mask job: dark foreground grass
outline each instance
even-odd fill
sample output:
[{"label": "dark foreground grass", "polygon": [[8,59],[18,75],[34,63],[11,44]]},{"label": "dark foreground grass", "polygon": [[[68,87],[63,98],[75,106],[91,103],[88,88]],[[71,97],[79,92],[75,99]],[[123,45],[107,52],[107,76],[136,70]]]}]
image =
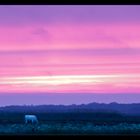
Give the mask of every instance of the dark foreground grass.
[{"label": "dark foreground grass", "polygon": [[139,135],[140,133],[140,124],[131,124],[123,123],[115,125],[95,125],[91,123],[83,124],[77,124],[67,123],[63,124],[59,123],[48,123],[46,124],[40,124],[36,125],[28,124],[29,125],[23,124],[0,124],[0,134],[3,135],[24,135],[53,135],[51,134],[56,135],[75,135],[79,134],[85,135],[89,134],[87,135],[120,135],[124,134],[131,135],[135,134]]}]

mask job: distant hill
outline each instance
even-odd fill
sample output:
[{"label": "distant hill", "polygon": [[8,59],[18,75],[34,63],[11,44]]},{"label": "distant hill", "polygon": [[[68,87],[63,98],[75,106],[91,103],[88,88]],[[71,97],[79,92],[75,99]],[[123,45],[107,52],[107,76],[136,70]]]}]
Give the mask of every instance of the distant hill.
[{"label": "distant hill", "polygon": [[108,104],[102,103],[97,103],[93,102],[93,103],[77,105],[73,104],[74,105],[32,105],[14,106],[10,106],[0,107],[0,112],[26,112],[24,113],[33,112],[39,113],[56,112],[73,112],[77,113],[84,112],[98,112],[111,113],[111,112],[120,114],[135,115],[140,115],[140,103],[125,104],[121,104],[114,102]]}]

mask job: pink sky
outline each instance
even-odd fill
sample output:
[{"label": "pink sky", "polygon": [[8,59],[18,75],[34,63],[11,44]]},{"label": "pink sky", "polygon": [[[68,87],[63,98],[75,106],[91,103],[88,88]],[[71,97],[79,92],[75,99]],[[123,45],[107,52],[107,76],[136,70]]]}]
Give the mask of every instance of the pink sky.
[{"label": "pink sky", "polygon": [[140,18],[139,14],[140,10],[140,6],[113,6],[87,6],[21,6],[0,6],[0,83],[0,92],[27,92],[29,91],[34,92],[38,91],[53,92],[72,93],[76,92],[97,93],[140,93]]}]

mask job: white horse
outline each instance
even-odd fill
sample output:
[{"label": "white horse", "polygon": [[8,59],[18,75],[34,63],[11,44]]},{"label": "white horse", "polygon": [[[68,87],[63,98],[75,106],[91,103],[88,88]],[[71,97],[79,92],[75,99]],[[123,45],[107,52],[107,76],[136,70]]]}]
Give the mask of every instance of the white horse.
[{"label": "white horse", "polygon": [[34,124],[32,123],[38,123],[38,120],[36,116],[34,115],[25,115],[25,124],[30,123]]}]

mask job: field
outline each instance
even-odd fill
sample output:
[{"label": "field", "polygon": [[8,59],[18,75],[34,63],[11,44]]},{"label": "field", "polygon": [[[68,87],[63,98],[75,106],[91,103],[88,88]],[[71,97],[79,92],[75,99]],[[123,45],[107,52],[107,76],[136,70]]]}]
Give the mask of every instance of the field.
[{"label": "field", "polygon": [[129,135],[134,134],[140,134],[140,124],[124,124],[110,125],[112,126],[106,125],[95,125],[91,123],[81,124],[64,123],[66,124],[58,123],[49,123],[45,124],[34,125],[28,124],[29,125],[21,124],[14,124],[0,125],[0,133],[1,135],[6,134],[22,135],[25,134],[36,134],[38,135],[49,134],[47,135],[51,134],[55,135],[59,134],[63,135],[68,134],[76,135],[77,134],[103,135],[106,134],[110,135],[115,134],[125,134]]},{"label": "field", "polygon": [[104,113],[52,113],[39,113],[31,112],[34,114],[38,117],[39,123],[40,124],[25,124],[24,121],[24,113],[18,113],[14,112],[10,113],[9,113],[4,112],[0,113],[0,135],[8,134],[21,135],[25,134],[40,135],[48,135],[52,134],[55,135],[59,134],[63,135],[68,134],[75,135],[80,134],[87,135],[85,134],[94,135],[102,135],[106,134],[108,135],[117,134],[117,135],[121,134],[125,134],[129,135],[131,134],[135,134],[139,135],[140,133],[140,117],[138,116],[122,116],[118,114]]}]

